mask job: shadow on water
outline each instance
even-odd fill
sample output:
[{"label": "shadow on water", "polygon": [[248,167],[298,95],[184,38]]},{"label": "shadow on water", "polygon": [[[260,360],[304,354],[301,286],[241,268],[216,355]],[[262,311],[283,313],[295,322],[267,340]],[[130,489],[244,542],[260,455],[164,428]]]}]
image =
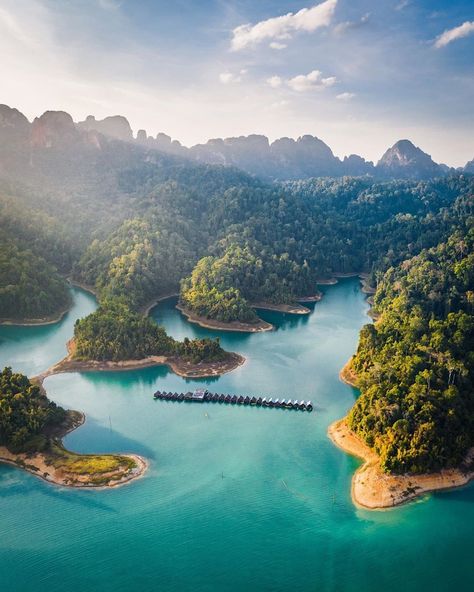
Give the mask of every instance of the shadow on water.
[{"label": "shadow on water", "polygon": [[[133,438],[128,437],[112,427],[112,422],[109,427],[86,415],[86,423],[77,430],[89,433],[89,442],[94,448],[87,451],[77,450],[76,446],[73,442],[77,431],[72,432],[64,438],[64,445],[70,450],[79,454],[109,454],[137,454],[151,460],[155,460],[156,455],[154,450],[142,442]],[[80,439],[84,439],[81,434]]]},{"label": "shadow on water", "polygon": [[[18,498],[22,496],[27,498],[32,494],[39,492],[47,497],[59,501],[66,502],[71,505],[100,509],[112,513],[117,513],[116,509],[100,501],[95,497],[93,490],[88,491],[60,486],[47,482],[20,468],[0,463],[0,499],[11,497]],[[38,489],[38,483],[42,483],[42,487]],[[73,493],[77,495],[70,495]]]},{"label": "shadow on water", "polygon": [[143,386],[148,388],[155,384],[158,379],[163,379],[173,373],[168,367],[164,366],[152,366],[138,369],[126,370],[120,370],[80,372],[81,377],[87,382],[97,385],[104,384],[114,386],[123,389],[124,383],[131,389]]},{"label": "shadow on water", "polygon": [[276,331],[280,331],[291,330],[297,328],[301,328],[308,324],[311,315],[314,311],[314,307],[311,313],[299,315],[259,309],[258,312],[258,316],[265,321],[270,323],[274,326]]}]

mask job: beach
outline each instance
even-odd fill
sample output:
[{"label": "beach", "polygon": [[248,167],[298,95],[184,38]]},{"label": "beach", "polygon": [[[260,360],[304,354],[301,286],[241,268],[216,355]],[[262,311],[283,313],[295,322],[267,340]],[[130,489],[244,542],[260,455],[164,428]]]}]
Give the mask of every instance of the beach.
[{"label": "beach", "polygon": [[353,474],[351,489],[353,502],[358,506],[369,509],[385,509],[403,504],[424,494],[435,491],[451,489],[465,485],[474,478],[474,448],[470,449],[462,465],[458,468],[446,469],[435,473],[396,475],[385,474],[380,468],[378,455],[348,428],[346,417],[331,424],[328,430],[328,435],[335,444],[347,453],[362,459],[365,463]]}]

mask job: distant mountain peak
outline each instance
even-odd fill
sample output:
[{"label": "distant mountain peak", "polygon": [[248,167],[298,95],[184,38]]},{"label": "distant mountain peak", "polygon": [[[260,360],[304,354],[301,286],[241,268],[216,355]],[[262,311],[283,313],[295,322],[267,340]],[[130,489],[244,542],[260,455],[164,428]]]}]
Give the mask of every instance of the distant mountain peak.
[{"label": "distant mountain peak", "polygon": [[124,141],[133,141],[133,132],[127,118],[121,115],[109,116],[101,120],[97,120],[93,115],[89,115],[85,121],[79,122],[77,125],[78,129],[85,131],[91,131],[93,130],[110,137]]},{"label": "distant mountain peak", "polygon": [[79,135],[72,118],[69,114],[63,111],[47,111],[39,117],[35,118],[32,125],[31,142],[32,146],[36,147],[49,148],[70,144],[77,141]]},{"label": "distant mountain peak", "polygon": [[398,141],[390,148],[386,151],[378,163],[377,168],[390,176],[410,178],[427,178],[442,174],[444,172],[441,166],[433,161],[430,155],[424,152],[410,141],[411,140],[403,139]]}]

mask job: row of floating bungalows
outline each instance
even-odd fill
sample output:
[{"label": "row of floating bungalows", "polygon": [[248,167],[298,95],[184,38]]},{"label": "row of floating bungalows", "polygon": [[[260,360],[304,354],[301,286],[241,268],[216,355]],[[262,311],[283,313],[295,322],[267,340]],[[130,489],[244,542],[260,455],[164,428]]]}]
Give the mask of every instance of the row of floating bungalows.
[{"label": "row of floating bungalows", "polygon": [[157,391],[154,395],[154,399],[177,401],[214,402],[230,404],[293,409],[311,412],[313,409],[312,401],[303,401],[255,397],[213,393],[203,389],[198,389],[193,392],[181,393],[165,392]]}]

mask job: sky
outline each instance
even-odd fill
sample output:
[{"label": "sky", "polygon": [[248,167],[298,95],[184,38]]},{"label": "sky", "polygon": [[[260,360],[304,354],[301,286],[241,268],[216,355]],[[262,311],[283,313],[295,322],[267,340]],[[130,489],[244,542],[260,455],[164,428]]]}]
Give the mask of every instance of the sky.
[{"label": "sky", "polygon": [[259,133],[272,139],[312,134],[324,140],[340,158],[353,152],[375,161],[398,139],[409,138],[437,161],[459,167],[474,158],[474,0],[163,0],[0,0],[0,102],[20,109],[30,120],[48,110],[67,110],[77,122],[91,113],[98,118],[118,114],[127,116],[135,132],[143,127],[151,136],[163,131],[187,146],[213,138]]}]

